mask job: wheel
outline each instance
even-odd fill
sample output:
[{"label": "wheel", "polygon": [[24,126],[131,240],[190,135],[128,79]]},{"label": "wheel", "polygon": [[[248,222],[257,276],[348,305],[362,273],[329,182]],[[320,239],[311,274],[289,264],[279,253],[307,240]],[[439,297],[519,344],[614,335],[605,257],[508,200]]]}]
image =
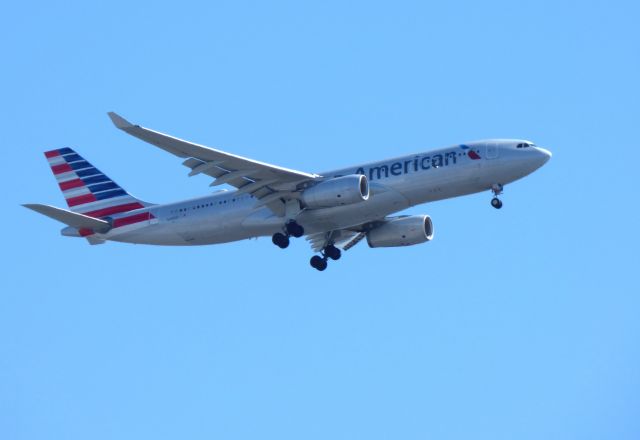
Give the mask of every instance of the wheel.
[{"label": "wheel", "polygon": [[290,222],[286,224],[286,229],[288,234],[296,238],[302,237],[304,234],[304,228],[296,222],[294,221],[290,221]]},{"label": "wheel", "polygon": [[310,264],[311,266],[319,271],[324,271],[327,267],[327,260],[317,255],[314,255],[310,260]]},{"label": "wheel", "polygon": [[333,260],[339,260],[341,256],[341,250],[333,245],[328,245],[330,246],[325,247],[324,252],[325,255]]},{"label": "wheel", "polygon": [[275,233],[272,237],[272,241],[274,244],[282,249],[284,249],[288,247],[290,242],[288,237],[285,235],[281,233]]},{"label": "wheel", "polygon": [[495,197],[491,200],[491,204],[494,208],[499,209],[501,208],[503,204],[501,200],[496,197]]}]

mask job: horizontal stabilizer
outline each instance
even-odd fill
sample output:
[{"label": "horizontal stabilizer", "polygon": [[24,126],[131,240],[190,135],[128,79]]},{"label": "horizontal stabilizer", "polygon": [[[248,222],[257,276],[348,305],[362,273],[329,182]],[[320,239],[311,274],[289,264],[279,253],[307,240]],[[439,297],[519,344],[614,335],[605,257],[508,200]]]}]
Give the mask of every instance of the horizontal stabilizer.
[{"label": "horizontal stabilizer", "polygon": [[25,204],[22,206],[61,222],[67,225],[79,229],[89,229],[96,232],[107,232],[111,227],[109,222],[59,208],[47,205],[39,204]]}]

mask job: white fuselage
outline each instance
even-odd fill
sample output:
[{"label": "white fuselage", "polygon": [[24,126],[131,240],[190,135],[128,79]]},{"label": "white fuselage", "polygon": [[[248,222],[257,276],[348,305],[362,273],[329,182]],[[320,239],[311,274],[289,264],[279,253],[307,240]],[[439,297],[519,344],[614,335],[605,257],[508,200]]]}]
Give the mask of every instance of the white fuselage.
[{"label": "white fuselage", "polygon": [[[388,215],[418,204],[485,191],[497,184],[504,185],[530,174],[545,163],[551,155],[547,150],[533,146],[525,148],[518,147],[525,141],[513,140],[490,140],[469,143],[350,167],[319,174],[326,178],[354,174],[366,174],[370,183],[370,197],[365,201],[340,207],[295,211],[295,220],[303,226],[306,234],[310,234],[348,228],[381,219]],[[229,242],[260,236],[269,236],[282,229],[289,216],[278,216],[266,206],[260,206],[259,201],[249,194],[240,194],[234,190],[169,204],[154,205],[138,211],[151,213],[151,220],[115,228],[98,236],[106,240],[155,245],[200,245]]]}]

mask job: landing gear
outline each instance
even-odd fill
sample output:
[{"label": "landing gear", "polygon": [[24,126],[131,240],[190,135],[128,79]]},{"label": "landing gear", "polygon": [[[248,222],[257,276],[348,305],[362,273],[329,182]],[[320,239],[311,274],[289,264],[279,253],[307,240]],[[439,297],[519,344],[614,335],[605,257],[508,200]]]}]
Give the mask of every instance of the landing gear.
[{"label": "landing gear", "polygon": [[493,192],[494,196],[491,201],[491,205],[496,209],[498,209],[502,208],[503,204],[501,200],[497,197],[502,193],[503,189],[503,185],[501,184],[493,184],[491,187],[491,191]]},{"label": "landing gear", "polygon": [[327,267],[327,261],[326,257],[321,257],[317,255],[314,255],[310,260],[310,264],[311,266],[319,271],[324,271]]},{"label": "landing gear", "polygon": [[310,260],[310,265],[316,269],[320,271],[324,271],[327,267],[327,263],[329,259],[336,260],[340,259],[341,255],[341,250],[332,244],[329,244],[322,250],[321,255],[314,255]]},{"label": "landing gear", "polygon": [[277,246],[282,249],[284,249],[288,247],[290,243],[289,237],[288,236],[281,233],[275,233],[272,237],[272,242]]},{"label": "landing gear", "polygon": [[324,256],[332,259],[333,260],[339,260],[341,256],[341,250],[333,245],[329,245],[324,248],[323,253]]},{"label": "landing gear", "polygon": [[285,228],[287,234],[296,238],[302,237],[304,234],[304,228],[300,225],[294,220],[290,220],[290,221],[286,223]]},{"label": "landing gear", "polygon": [[284,249],[288,247],[290,243],[289,237],[293,237],[298,238],[304,236],[304,228],[300,225],[294,220],[291,220],[286,223],[283,231],[284,233],[279,232],[274,234],[272,237],[272,241],[274,244],[282,249]]}]

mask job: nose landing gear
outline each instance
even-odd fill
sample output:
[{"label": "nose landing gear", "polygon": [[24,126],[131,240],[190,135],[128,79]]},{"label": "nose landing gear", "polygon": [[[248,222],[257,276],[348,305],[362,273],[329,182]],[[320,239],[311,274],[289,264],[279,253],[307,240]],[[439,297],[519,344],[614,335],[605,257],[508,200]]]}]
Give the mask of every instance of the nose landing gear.
[{"label": "nose landing gear", "polygon": [[503,189],[503,185],[501,184],[493,184],[491,187],[491,191],[493,192],[494,196],[491,201],[491,206],[495,208],[495,209],[499,209],[502,208],[503,204],[501,200],[497,197],[502,193]]}]

